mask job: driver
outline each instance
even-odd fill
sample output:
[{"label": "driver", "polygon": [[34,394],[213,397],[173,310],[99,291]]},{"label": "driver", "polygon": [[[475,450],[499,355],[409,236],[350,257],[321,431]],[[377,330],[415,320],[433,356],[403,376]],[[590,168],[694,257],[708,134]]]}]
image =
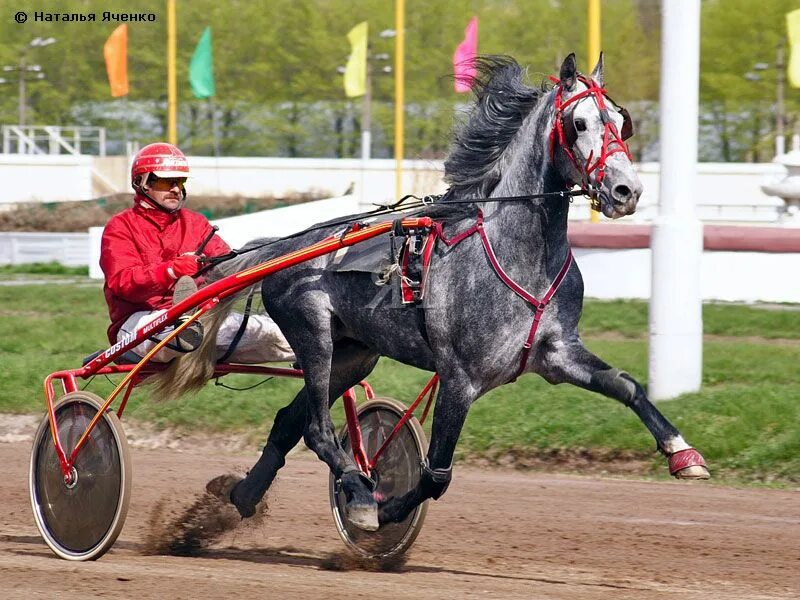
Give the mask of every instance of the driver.
[{"label": "driver", "polygon": [[[186,198],[185,184],[190,174],[187,158],[175,145],[155,142],[142,148],[134,158],[131,170],[131,183],[134,193],[133,206],[112,217],[104,228],[101,245],[100,264],[105,276],[104,292],[111,320],[108,330],[109,341],[113,344],[157,317],[169,307],[191,295],[204,280],[197,274],[205,256],[218,256],[230,252],[229,246],[215,233],[208,241],[200,255],[196,252],[213,228],[203,215],[185,208]],[[242,332],[243,314],[231,313],[221,326],[216,341],[218,358],[226,354],[235,337],[240,338],[228,360],[232,362],[251,363],[294,360],[293,352],[275,323],[266,314],[250,315]],[[151,359],[158,362],[167,362],[181,352],[189,352],[199,347],[203,334],[201,324],[196,320]],[[144,356],[171,328],[133,348],[136,355]]]}]

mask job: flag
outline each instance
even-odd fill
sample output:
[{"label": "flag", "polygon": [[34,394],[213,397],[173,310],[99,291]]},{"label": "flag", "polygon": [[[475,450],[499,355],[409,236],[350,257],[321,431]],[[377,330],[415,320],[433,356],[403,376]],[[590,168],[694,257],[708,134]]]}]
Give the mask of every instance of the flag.
[{"label": "flag", "polygon": [[367,57],[368,37],[368,22],[365,21],[355,26],[348,32],[347,37],[351,45],[351,52],[345,69],[344,78],[344,88],[347,97],[355,97],[364,95],[366,91]]},{"label": "flag", "polygon": [[127,24],[122,24],[113,31],[104,44],[103,51],[110,88],[112,97],[118,97],[127,95],[129,91],[127,72]]},{"label": "flag", "polygon": [[212,41],[211,26],[205,28],[200,38],[191,59],[189,69],[189,82],[195,98],[206,98],[215,96],[215,86],[213,70]]},{"label": "flag", "polygon": [[790,54],[787,71],[788,78],[790,85],[796,88],[800,88],[800,8],[791,12],[786,15],[787,21],[788,43],[789,41]]},{"label": "flag", "polygon": [[475,66],[475,60],[477,56],[478,44],[478,18],[474,15],[465,29],[464,40],[458,45],[453,56],[454,79],[455,91],[459,93],[468,92],[471,90],[473,80],[477,74]]}]

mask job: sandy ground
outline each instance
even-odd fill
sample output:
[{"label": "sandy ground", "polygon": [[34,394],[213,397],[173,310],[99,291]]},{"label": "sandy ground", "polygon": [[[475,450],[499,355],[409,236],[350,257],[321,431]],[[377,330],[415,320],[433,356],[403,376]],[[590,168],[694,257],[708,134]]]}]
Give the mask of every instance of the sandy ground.
[{"label": "sandy ground", "polygon": [[457,467],[452,485],[443,499],[431,505],[423,530],[404,563],[387,573],[351,561],[335,530],[327,499],[327,472],[323,464],[304,453],[292,457],[270,493],[268,514],[261,522],[239,521],[198,556],[149,555],[155,540],[165,544],[170,524],[203,495],[205,483],[215,475],[245,468],[255,460],[254,454],[231,453],[217,447],[133,449],[134,480],[132,501],[125,527],[112,550],[96,562],[74,563],[58,559],[41,540],[30,511],[26,482],[30,445],[24,433],[0,435],[0,598],[89,598],[413,598],[680,599],[746,599],[800,598],[800,492],[726,488],[707,483],[658,483],[619,479]]}]

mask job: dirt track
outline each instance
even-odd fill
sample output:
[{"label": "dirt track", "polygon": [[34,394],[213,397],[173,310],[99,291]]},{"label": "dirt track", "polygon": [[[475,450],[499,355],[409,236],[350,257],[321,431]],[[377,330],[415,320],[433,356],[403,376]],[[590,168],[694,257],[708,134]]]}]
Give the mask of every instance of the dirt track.
[{"label": "dirt track", "polygon": [[398,572],[372,572],[351,565],[345,570],[331,570],[331,565],[349,565],[328,509],[326,471],[320,462],[303,456],[292,457],[272,490],[268,518],[258,527],[244,522],[218,539],[202,557],[146,556],[152,506],[163,500],[176,514],[196,500],[212,476],[251,465],[254,456],[222,454],[212,448],[193,454],[166,449],[133,451],[134,477],[133,496],[126,526],[114,548],[97,562],[71,563],[56,558],[39,538],[30,512],[27,490],[28,442],[0,443],[0,519],[0,598],[94,598],[451,598],[689,599],[800,598],[800,496],[799,492],[724,488],[711,484],[655,483],[626,480],[537,474],[459,467],[446,497],[431,505],[422,533]]}]

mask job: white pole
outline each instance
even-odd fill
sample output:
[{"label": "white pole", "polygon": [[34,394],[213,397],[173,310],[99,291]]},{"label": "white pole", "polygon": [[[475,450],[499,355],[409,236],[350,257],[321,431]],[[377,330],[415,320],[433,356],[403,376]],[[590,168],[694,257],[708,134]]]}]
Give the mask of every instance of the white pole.
[{"label": "white pole", "polygon": [[700,266],[703,248],[703,228],[695,213],[699,78],[700,0],[662,0],[662,51],[660,93],[660,148],[661,162],[659,215],[653,222],[652,248],[652,294],[650,302],[649,394],[652,400],[670,399],[684,393],[696,392],[700,389],[702,376],[702,305],[700,287]]}]

